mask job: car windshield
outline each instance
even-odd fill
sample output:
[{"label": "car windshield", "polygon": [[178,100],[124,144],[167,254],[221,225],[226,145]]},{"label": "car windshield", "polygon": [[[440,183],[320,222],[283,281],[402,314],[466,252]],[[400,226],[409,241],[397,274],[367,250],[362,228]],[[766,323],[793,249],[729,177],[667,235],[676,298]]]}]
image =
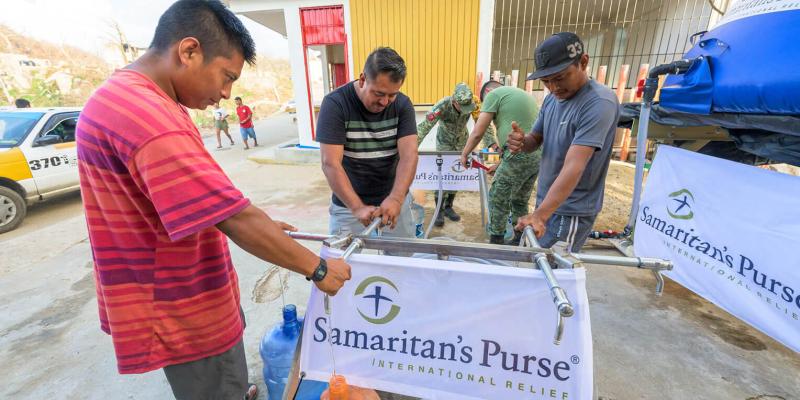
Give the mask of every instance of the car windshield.
[{"label": "car windshield", "polygon": [[44,114],[40,112],[0,112],[0,148],[9,148],[18,146],[27,136],[33,127],[40,119]]}]

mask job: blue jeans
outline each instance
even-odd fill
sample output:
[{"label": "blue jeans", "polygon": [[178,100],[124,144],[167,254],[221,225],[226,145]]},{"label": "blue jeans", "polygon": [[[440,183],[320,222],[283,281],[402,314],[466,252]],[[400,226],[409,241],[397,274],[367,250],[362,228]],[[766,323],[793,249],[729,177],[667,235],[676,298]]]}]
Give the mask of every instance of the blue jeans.
[{"label": "blue jeans", "polygon": [[248,128],[242,127],[240,125],[240,131],[243,141],[245,141],[250,137],[256,140],[256,135],[253,127]]},{"label": "blue jeans", "polygon": [[[351,211],[347,208],[331,203],[329,209],[330,218],[329,221],[329,232],[333,235],[337,235],[358,234],[365,229],[364,225],[354,217]],[[408,193],[401,207],[401,211],[394,229],[386,229],[382,231],[382,236],[398,238],[415,238],[416,227],[411,206],[413,199],[410,193]],[[386,252],[387,255],[402,256],[409,256],[413,253],[399,252]]]},{"label": "blue jeans", "polygon": [[[329,221],[329,232],[334,235],[343,234],[358,234],[366,228],[356,219],[348,208],[331,203],[329,209],[330,218]],[[383,236],[391,237],[410,238],[415,238],[415,226],[412,215],[411,206],[413,199],[408,193],[401,207],[401,211],[394,229],[387,229],[383,231]]]}]

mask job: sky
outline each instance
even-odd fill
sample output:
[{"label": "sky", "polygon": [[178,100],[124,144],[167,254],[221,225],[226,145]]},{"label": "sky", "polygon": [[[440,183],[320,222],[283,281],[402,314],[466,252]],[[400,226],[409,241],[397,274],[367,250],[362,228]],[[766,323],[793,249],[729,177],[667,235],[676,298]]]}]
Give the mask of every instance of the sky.
[{"label": "sky", "polygon": [[[112,24],[115,20],[121,27],[129,42],[138,47],[147,47],[152,38],[159,16],[175,1],[171,0],[3,0],[0,9],[0,23],[20,33],[56,44],[72,45],[104,58],[109,58],[115,51],[108,46],[112,39]],[[240,16],[256,42],[258,54],[276,58],[288,58],[288,46],[286,40],[280,35],[245,17]]]}]

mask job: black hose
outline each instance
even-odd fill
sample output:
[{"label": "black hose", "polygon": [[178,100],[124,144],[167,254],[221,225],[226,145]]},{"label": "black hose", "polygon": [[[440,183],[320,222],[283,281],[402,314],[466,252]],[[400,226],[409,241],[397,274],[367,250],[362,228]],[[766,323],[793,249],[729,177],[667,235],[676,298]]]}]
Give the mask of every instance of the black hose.
[{"label": "black hose", "polygon": [[679,60],[669,63],[656,66],[651,69],[645,82],[643,94],[643,102],[652,102],[658,88],[658,80],[659,76],[669,74],[681,74],[686,72],[691,67],[695,60]]},{"label": "black hose", "polygon": [[694,61],[695,60],[680,60],[665,64],[659,65],[651,69],[649,73],[649,78],[657,78],[662,75],[669,74],[680,74],[686,72],[690,68]]}]

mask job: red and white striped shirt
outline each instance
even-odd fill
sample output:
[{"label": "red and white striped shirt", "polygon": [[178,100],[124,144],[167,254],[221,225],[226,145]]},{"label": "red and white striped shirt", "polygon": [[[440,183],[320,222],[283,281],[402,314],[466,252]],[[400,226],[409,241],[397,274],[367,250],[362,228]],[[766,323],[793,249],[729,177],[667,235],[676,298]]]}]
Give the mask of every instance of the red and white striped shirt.
[{"label": "red and white striped shirt", "polygon": [[243,325],[239,312],[240,297],[237,276],[232,264],[226,238],[214,225],[246,208],[250,203],[234,186],[203,146],[200,135],[185,108],[170,98],[146,76],[131,70],[118,70],[91,96],[80,116],[76,134],[82,195],[92,249],[101,328],[112,336],[120,373],[142,373],[170,365],[192,361],[225,352],[242,338]]}]

